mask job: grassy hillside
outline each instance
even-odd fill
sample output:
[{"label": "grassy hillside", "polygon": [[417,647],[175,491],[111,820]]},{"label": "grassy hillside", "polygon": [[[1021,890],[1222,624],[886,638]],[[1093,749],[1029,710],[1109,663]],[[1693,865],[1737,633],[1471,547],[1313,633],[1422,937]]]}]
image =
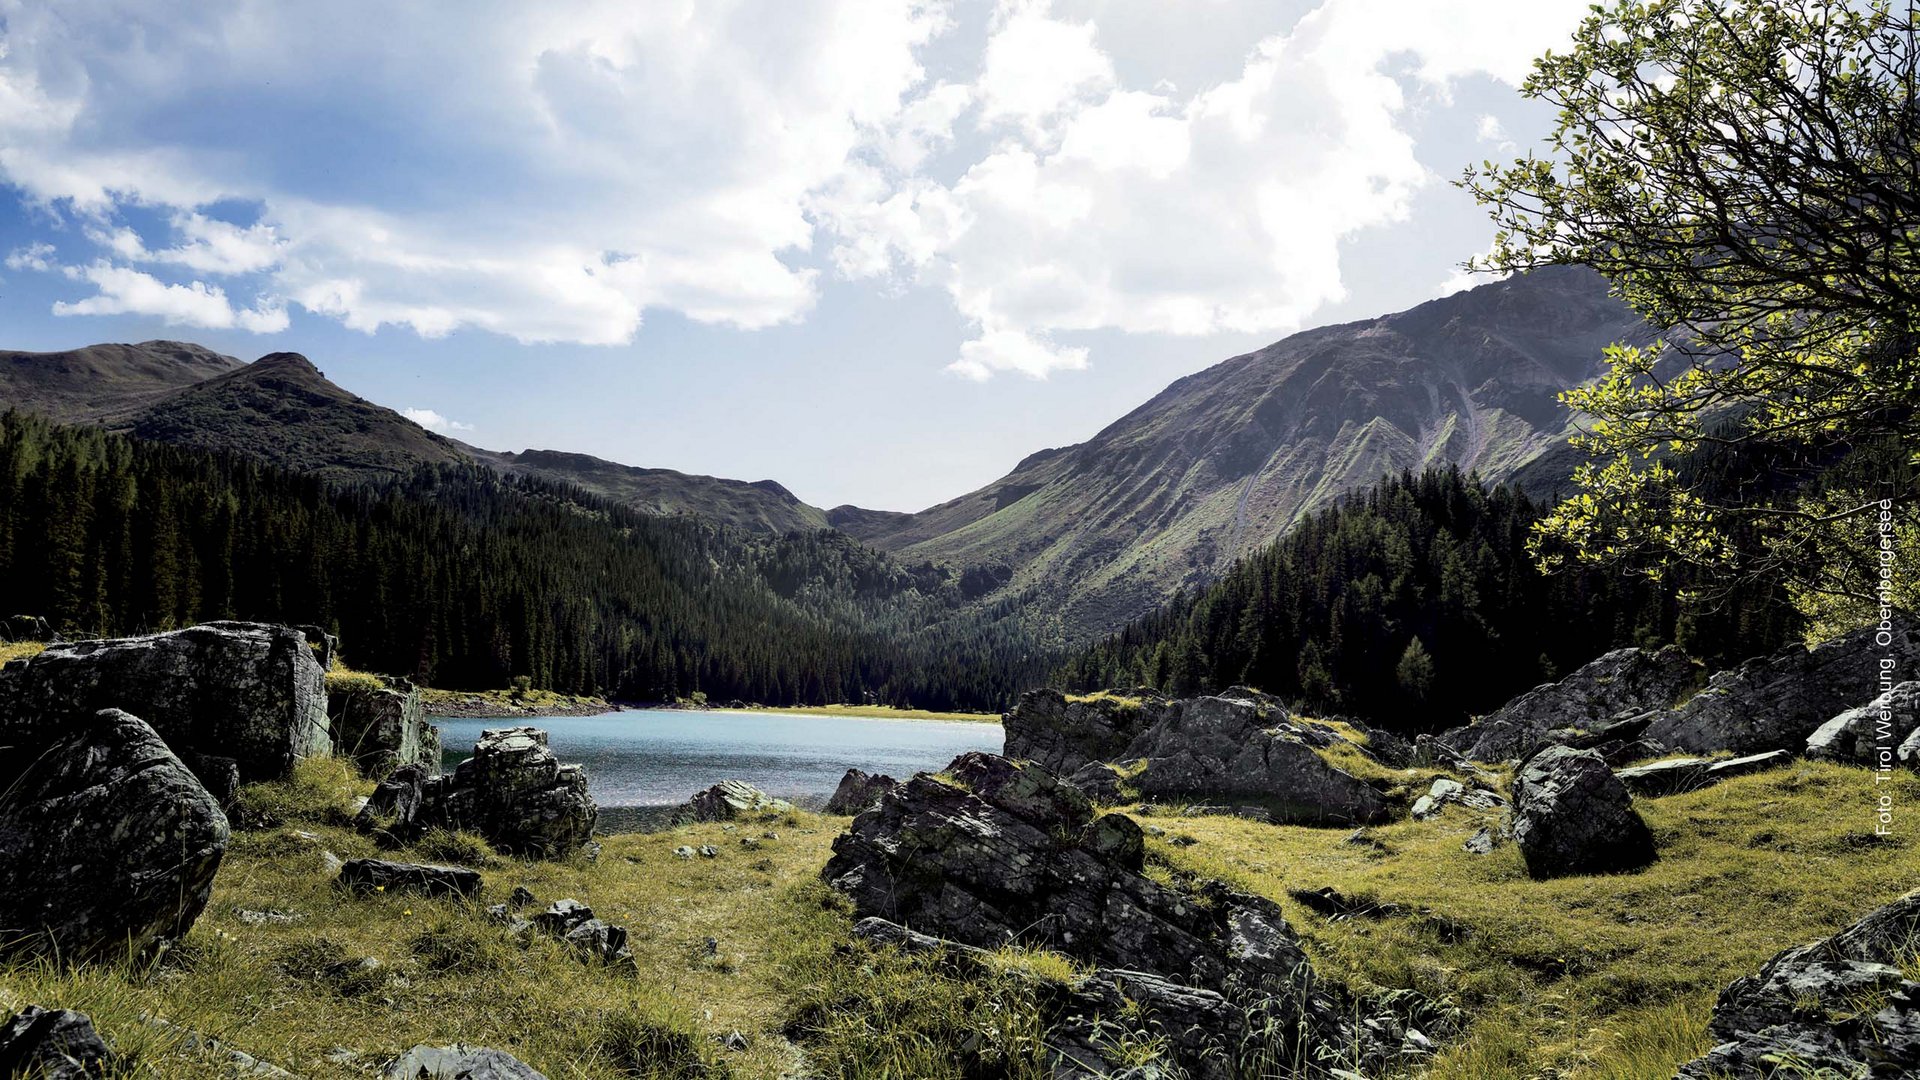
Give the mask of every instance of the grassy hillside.
[{"label": "grassy hillside", "polygon": [[100,344],[59,352],[0,351],[0,406],[14,406],[64,422],[107,423],[148,406],[190,385],[237,370],[242,362],[197,345],[170,341],[150,341],[138,344]]},{"label": "grassy hillside", "polygon": [[[465,861],[484,870],[488,904],[524,883],[544,901],[573,896],[630,931],[638,969],[628,973],[584,966],[545,940],[520,950],[473,905],[394,896],[352,899],[333,890],[323,854],[374,855],[371,843],[337,824],[357,784],[325,762],[304,766],[296,783],[252,789],[246,804],[265,827],[237,834],[208,909],[187,940],[157,964],[57,973],[39,965],[0,969],[0,1006],[37,1002],[87,1010],[148,1077],[203,1077],[210,1059],[141,1016],[153,1014],[318,1080],[364,1076],[367,1067],[418,1042],[464,1041],[504,1048],[560,1078],[779,1076],[804,1057],[823,1076],[961,1077],[964,1067],[1007,1076],[1039,1076],[1030,980],[955,981],[923,962],[846,946],[851,917],[816,877],[846,819],[796,813],[731,827],[715,824],[607,838],[597,860],[530,864],[495,857],[472,837],[440,834],[396,857]],[[1677,1063],[1705,1050],[1704,1026],[1717,989],[1784,947],[1824,935],[1920,882],[1920,857],[1909,837],[1874,839],[1867,809],[1870,773],[1830,765],[1804,764],[1641,805],[1663,848],[1660,862],[1639,874],[1532,882],[1511,846],[1478,858],[1458,846],[1483,820],[1453,806],[1440,819],[1367,829],[1358,843],[1345,831],[1267,826],[1230,817],[1151,816],[1150,873],[1213,875],[1280,899],[1323,971],[1381,987],[1412,986],[1467,1008],[1474,1025],[1433,1064],[1434,1080],[1519,1080],[1551,1070],[1564,1080],[1667,1080]],[[1328,922],[1285,896],[1286,889],[1327,887],[1408,906],[1412,915]],[[998,957],[1005,970],[1058,978],[1074,970],[1061,958],[1010,950]],[[1920,804],[1920,780],[1902,774],[1892,790],[1898,806]],[[717,858],[681,860],[675,846],[712,844]],[[747,1049],[726,1051],[715,1039],[738,1030]],[[261,923],[242,913],[268,911],[288,918]]]},{"label": "grassy hillside", "polygon": [[746,530],[776,533],[827,528],[827,513],[800,501],[782,485],[770,480],[749,482],[682,473],[674,470],[633,467],[586,455],[552,450],[528,450],[513,454],[467,448],[478,459],[502,471],[573,484],[646,513],[666,515],[688,514]]}]

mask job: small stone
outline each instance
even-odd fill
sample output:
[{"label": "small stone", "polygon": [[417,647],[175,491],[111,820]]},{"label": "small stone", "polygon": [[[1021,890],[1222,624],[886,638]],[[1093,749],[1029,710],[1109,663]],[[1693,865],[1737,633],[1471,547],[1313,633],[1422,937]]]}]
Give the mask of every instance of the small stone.
[{"label": "small stone", "polygon": [[709,845],[703,845],[698,849],[698,853],[701,857],[708,858],[716,858],[720,852],[716,847]]},{"label": "small stone", "polygon": [[482,885],[481,874],[470,869],[443,865],[406,863],[372,859],[353,859],[344,864],[336,880],[340,886],[358,894],[411,892],[432,896],[455,896],[471,900],[478,896]]},{"label": "small stone", "polygon": [[1481,828],[1465,841],[1462,846],[1463,850],[1470,854],[1479,855],[1491,854],[1496,845],[1495,836],[1489,828]]},{"label": "small stone", "polygon": [[466,1046],[458,1043],[442,1047],[416,1045],[387,1069],[383,1080],[549,1080],[546,1076],[519,1060],[499,1050]]},{"label": "small stone", "polygon": [[681,845],[674,849],[673,854],[678,857],[684,859],[690,859],[694,857],[696,853],[695,848],[685,845]]}]

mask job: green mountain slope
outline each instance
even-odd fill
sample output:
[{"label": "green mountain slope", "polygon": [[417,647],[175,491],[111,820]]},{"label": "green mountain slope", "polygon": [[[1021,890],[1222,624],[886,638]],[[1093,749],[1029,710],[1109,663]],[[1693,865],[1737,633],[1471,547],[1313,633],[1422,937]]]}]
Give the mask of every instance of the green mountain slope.
[{"label": "green mountain slope", "polygon": [[140,409],[196,383],[228,373],[242,366],[240,361],[193,344],[159,340],[133,344],[100,344],[59,352],[0,351],[0,406],[16,406],[62,422],[104,423]]},{"label": "green mountain slope", "polygon": [[504,473],[570,483],[645,513],[660,515],[691,514],[730,526],[773,533],[827,528],[827,513],[801,501],[773,480],[750,482],[682,473],[674,470],[634,467],[579,453],[531,449],[514,454],[464,447],[472,456]]},{"label": "green mountain slope", "polygon": [[[1382,318],[1310,330],[1186,377],[1083,444],[1033,454],[999,482],[914,515],[879,515],[844,507],[829,512],[829,521],[862,539],[910,558],[982,568],[1040,600],[1043,638],[1072,644],[1113,630],[1184,589],[1214,578],[1238,558],[1262,548],[1313,509],[1401,470],[1454,464],[1492,481],[1507,478],[1565,442],[1570,422],[1556,395],[1600,373],[1604,345],[1617,341],[1648,342],[1651,332],[1588,271],[1550,270],[1488,285]],[[1531,482],[1550,486],[1553,475],[1538,475]]]}]

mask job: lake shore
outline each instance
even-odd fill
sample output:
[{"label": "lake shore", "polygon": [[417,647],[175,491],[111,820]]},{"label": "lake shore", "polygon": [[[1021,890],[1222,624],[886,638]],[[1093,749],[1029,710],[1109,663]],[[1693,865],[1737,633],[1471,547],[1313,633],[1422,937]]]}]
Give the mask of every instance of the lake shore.
[{"label": "lake shore", "polygon": [[690,711],[714,711],[852,717],[901,720],[999,724],[1003,714],[995,713],[943,712],[930,710],[904,709],[874,705],[835,704],[815,706],[779,706],[747,705],[743,707],[729,706],[685,707]]}]

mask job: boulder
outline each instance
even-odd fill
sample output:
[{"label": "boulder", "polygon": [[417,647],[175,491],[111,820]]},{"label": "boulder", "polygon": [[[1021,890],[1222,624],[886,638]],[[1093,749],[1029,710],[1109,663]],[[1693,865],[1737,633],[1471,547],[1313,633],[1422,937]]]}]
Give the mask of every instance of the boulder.
[{"label": "boulder", "polygon": [[34,656],[10,663],[0,681],[0,743],[41,745],[102,709],[119,708],[140,715],[183,760],[204,754],[231,760],[243,783],[286,777],[295,760],[332,752],[323,674],[303,633],[289,627],[258,623],[216,622],[172,632],[139,637],[56,644]]},{"label": "boulder", "polygon": [[1317,751],[1339,744],[1355,746],[1328,728],[1290,721],[1278,703],[1262,695],[1256,698],[1202,697],[1174,703],[1155,724],[1136,737],[1119,756],[1125,760],[1146,759],[1132,783],[1143,797],[1154,800],[1225,799],[1268,806],[1279,823],[1356,824],[1383,821],[1392,814],[1388,798],[1372,786],[1333,764]]},{"label": "boulder", "polygon": [[1867,704],[1842,712],[1819,727],[1807,740],[1804,752],[1807,757],[1885,770],[1904,763],[1898,754],[1899,747],[1920,731],[1920,681],[1908,681],[1896,685]]},{"label": "boulder", "polygon": [[336,879],[338,886],[362,895],[377,892],[398,893],[402,892],[473,899],[479,895],[482,885],[481,875],[472,869],[434,864],[419,864],[363,858],[345,861]]},{"label": "boulder", "polygon": [[885,791],[898,782],[883,774],[869,774],[857,768],[849,768],[826,805],[825,812],[830,814],[847,815],[857,814],[873,805]]},{"label": "boulder", "polygon": [[1920,893],[1913,893],[1879,909],[1825,940],[1781,951],[1754,975],[1738,978],[1721,993],[1708,1026],[1716,1045],[1706,1055],[1680,1067],[1679,1080],[1763,1080],[1780,1075],[1781,1061],[1792,1060],[1798,1067],[1796,1074],[1848,1077],[1902,1077],[1920,1075],[1920,984],[1903,976],[1902,965],[1910,961],[1912,944],[1920,935]]},{"label": "boulder", "polygon": [[1114,766],[1103,762],[1089,762],[1073,772],[1066,781],[1095,801],[1105,805],[1115,805],[1127,800],[1129,795],[1122,785],[1121,774]]},{"label": "boulder", "polygon": [[1770,751],[1741,757],[1715,760],[1692,757],[1671,758],[1617,771],[1616,775],[1634,796],[1663,797],[1707,787],[1727,779],[1786,765],[1794,758],[1788,751]]},{"label": "boulder", "polygon": [[441,1047],[417,1045],[397,1060],[383,1073],[384,1080],[547,1080],[546,1076],[505,1052],[488,1048],[470,1047],[458,1043]]},{"label": "boulder", "polygon": [[1300,1034],[1299,1060],[1313,1060],[1313,1048],[1337,1046],[1375,1064],[1399,1052],[1376,1039],[1339,988],[1317,981],[1294,932],[1275,903],[1210,881],[1183,892],[1144,875],[1144,838],[1138,825],[1121,813],[1096,814],[1085,795],[1037,764],[970,752],[953,761],[944,779],[923,773],[889,791],[836,841],[822,878],[851,899],[856,918],[884,920],[971,946],[990,948],[1012,943],[1051,949],[1097,967],[1153,973],[1159,980],[1218,994],[1247,994],[1277,1011],[1270,1030]]},{"label": "boulder", "polygon": [[38,750],[0,755],[0,914],[0,948],[53,955],[64,961],[119,958],[149,952],[162,941],[183,937],[204,907],[229,838],[229,824],[218,803],[150,726],[126,712],[110,709],[62,727],[60,736]]},{"label": "boulder", "polygon": [[794,808],[790,802],[775,798],[747,783],[735,780],[726,780],[696,794],[674,812],[673,820],[679,823],[729,821],[748,814],[786,813]]},{"label": "boulder", "polygon": [[0,1077],[29,1077],[35,1080],[87,1080],[108,1075],[114,1065],[114,1056],[85,1013],[63,1009],[49,1010],[30,1004],[0,1025]]},{"label": "boulder", "polygon": [[1496,792],[1482,787],[1471,787],[1458,781],[1445,777],[1434,780],[1428,792],[1414,802],[1410,815],[1416,820],[1428,820],[1438,816],[1446,805],[1458,805],[1476,810],[1488,810],[1506,806],[1506,800]]},{"label": "boulder", "polygon": [[1871,701],[1884,690],[1874,677],[1885,661],[1910,672],[1920,660],[1920,624],[1895,619],[1884,629],[1871,625],[1808,649],[1798,645],[1714,675],[1705,689],[1682,705],[1663,714],[1647,729],[1647,737],[1677,750],[1699,754],[1729,751],[1740,755],[1772,750],[1802,751],[1817,729],[1843,712]]},{"label": "boulder", "polygon": [[1004,754],[1010,758],[1036,761],[1058,774],[1068,774],[1091,762],[1116,760],[1139,734],[1163,718],[1171,703],[1154,691],[1109,692],[1070,698],[1056,689],[1039,689],[1024,694],[1014,709],[1003,717],[1005,736]]},{"label": "boulder", "polygon": [[596,962],[605,964],[632,963],[633,957],[627,943],[628,934],[624,927],[609,924],[595,917],[592,908],[573,899],[564,899],[553,902],[546,910],[531,917],[530,924],[548,936],[567,944],[583,962]]},{"label": "boulder", "polygon": [[328,693],[331,739],[335,755],[352,759],[363,776],[382,777],[401,765],[420,765],[433,775],[440,770],[441,747],[438,728],[427,721],[420,691],[405,680],[382,680],[331,686]]},{"label": "boulder", "polygon": [[402,840],[413,840],[429,828],[438,827],[476,832],[496,847],[513,854],[551,858],[565,855],[589,843],[599,812],[588,790],[584,766],[560,764],[548,746],[546,732],[529,727],[483,731],[470,758],[460,763],[451,775],[431,776],[423,765],[401,765],[380,784],[355,819],[361,829],[381,829]]},{"label": "boulder", "polygon": [[1473,724],[1443,733],[1438,740],[1473,761],[1519,760],[1550,741],[1550,731],[1584,732],[1595,729],[1622,715],[1667,708],[1698,679],[1698,668],[1675,646],[1653,650],[1627,647],[1606,653],[1556,683],[1539,685]]},{"label": "boulder", "polygon": [[1550,746],[1536,754],[1522,766],[1513,783],[1513,832],[1531,876],[1538,878],[1627,870],[1643,866],[1655,857],[1652,835],[1632,805],[1630,792],[1595,751]]}]

